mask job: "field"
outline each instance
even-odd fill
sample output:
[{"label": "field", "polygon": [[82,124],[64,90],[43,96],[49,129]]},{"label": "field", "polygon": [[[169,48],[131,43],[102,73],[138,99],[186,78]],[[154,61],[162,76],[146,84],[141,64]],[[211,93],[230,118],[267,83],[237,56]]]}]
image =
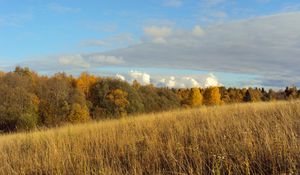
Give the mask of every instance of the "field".
[{"label": "field", "polygon": [[111,120],[72,126],[36,132],[5,135],[0,136],[0,174],[61,174],[65,175],[70,174],[101,174],[106,175],[113,174],[168,174],[173,175],[196,174],[300,174],[300,101],[293,102],[279,102],[227,105],[216,107],[204,107],[197,109],[188,109],[123,118],[118,120]]}]

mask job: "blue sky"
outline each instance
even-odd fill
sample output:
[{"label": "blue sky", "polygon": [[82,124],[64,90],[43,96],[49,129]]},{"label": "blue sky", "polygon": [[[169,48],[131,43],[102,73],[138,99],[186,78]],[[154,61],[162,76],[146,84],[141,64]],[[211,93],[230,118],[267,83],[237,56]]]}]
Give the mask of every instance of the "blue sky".
[{"label": "blue sky", "polygon": [[[258,30],[265,32],[275,25],[271,21],[280,20],[281,24],[275,24],[280,27],[285,24],[287,29],[296,22],[300,8],[299,0],[204,0],[129,0],[123,1],[111,0],[107,1],[91,0],[63,0],[59,1],[41,0],[0,0],[0,69],[6,70],[16,65],[27,65],[40,72],[57,71],[68,71],[75,74],[79,71],[85,70],[89,71],[100,70],[103,75],[106,69],[111,75],[133,69],[145,74],[155,74],[155,81],[160,81],[159,78],[172,74],[173,70],[180,70],[184,76],[194,77],[199,76],[197,80],[204,79],[214,73],[222,84],[236,86],[244,86],[250,85],[281,86],[285,84],[300,84],[298,80],[283,80],[284,76],[298,75],[298,69],[278,75],[261,69],[254,70],[255,68],[267,63],[272,56],[265,53],[260,53],[257,58],[245,58],[241,55],[237,56],[240,52],[244,52],[245,48],[237,51],[241,43],[236,41],[243,41],[242,35],[251,36],[247,38],[247,43],[251,37],[251,41],[261,37]],[[204,65],[207,57],[217,59],[223,55],[222,50],[232,45],[226,53],[236,54],[227,57],[236,56],[247,61],[251,64],[251,60],[261,60],[259,56],[269,57],[259,65],[249,66],[243,70],[230,67],[232,65],[216,66],[211,63]],[[220,56],[212,55],[202,55],[193,51],[189,52],[184,52],[194,47],[187,45],[192,43],[210,49],[220,52]],[[239,33],[226,39],[232,41],[219,47],[222,37],[218,37],[220,32],[224,32],[230,28],[229,34],[236,29]],[[295,36],[294,30],[280,31],[272,35],[278,36],[277,43],[282,43],[289,39],[297,41],[298,37],[281,39],[283,34]],[[183,35],[189,36],[188,31],[204,35],[203,40],[207,44],[199,43],[203,38],[196,40],[183,40]],[[182,55],[173,61],[173,56],[158,50],[164,47],[172,53],[172,49],[180,51],[177,55]],[[241,27],[236,27],[241,23],[251,25],[251,34],[244,32]],[[269,38],[255,42],[259,44],[264,43],[268,50],[275,41],[269,42]],[[293,43],[293,49],[289,42],[281,53],[286,53],[290,48],[295,50],[299,47]],[[106,57],[97,57],[99,64],[93,64],[92,57],[96,54],[106,55]],[[161,53],[159,56],[150,54],[144,55],[140,52],[145,50]],[[298,51],[287,58],[298,62]],[[151,62],[152,57],[161,57],[157,64]],[[186,58],[191,63],[184,64],[180,63]],[[130,73],[124,75],[125,79],[130,79]],[[177,42],[182,45],[180,49],[176,49]],[[290,23],[284,24],[290,19],[296,19]],[[263,25],[261,20],[269,20],[263,23],[271,25]],[[134,60],[137,54],[141,57]],[[78,62],[82,67],[74,65]],[[192,60],[198,63],[193,65]],[[158,72],[157,69],[166,69]],[[199,54],[199,60],[195,59]],[[252,26],[258,25],[257,29]],[[168,61],[174,63],[169,65]],[[146,60],[143,63],[140,59]],[[207,33],[211,33],[208,38]],[[249,52],[244,54],[249,56]],[[52,65],[47,67],[47,63]]]}]

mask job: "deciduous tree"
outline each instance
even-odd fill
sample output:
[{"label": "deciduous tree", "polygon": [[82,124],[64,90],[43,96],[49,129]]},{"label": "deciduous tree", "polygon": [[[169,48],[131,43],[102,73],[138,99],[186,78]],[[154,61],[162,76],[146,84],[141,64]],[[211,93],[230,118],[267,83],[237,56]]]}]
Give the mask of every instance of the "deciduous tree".
[{"label": "deciduous tree", "polygon": [[219,88],[217,87],[210,87],[206,89],[205,88],[204,97],[204,104],[207,105],[220,105],[221,103],[221,95],[219,91]]},{"label": "deciduous tree", "polygon": [[201,93],[199,88],[192,88],[189,95],[188,100],[188,105],[192,107],[197,107],[203,104],[203,97]]},{"label": "deciduous tree", "polygon": [[120,89],[114,89],[116,90],[112,90],[106,95],[105,99],[108,101],[109,105],[108,107],[110,108],[112,114],[115,115],[119,116],[123,116],[127,115],[126,107],[130,104],[128,100],[127,101],[128,93]]},{"label": "deciduous tree", "polygon": [[94,76],[87,73],[88,72],[84,72],[76,79],[76,83],[79,90],[83,93],[84,93],[87,98],[91,97],[90,96],[90,88],[96,83],[98,78]]}]

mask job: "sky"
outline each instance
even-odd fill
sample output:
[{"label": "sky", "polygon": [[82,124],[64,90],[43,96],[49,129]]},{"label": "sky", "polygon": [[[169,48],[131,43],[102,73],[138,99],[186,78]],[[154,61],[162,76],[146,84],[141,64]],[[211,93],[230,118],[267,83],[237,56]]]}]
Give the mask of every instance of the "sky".
[{"label": "sky", "polygon": [[152,0],[126,0],[122,1],[112,0],[58,0],[54,1],[46,0],[0,0],[0,70],[8,71],[13,69],[16,65],[27,66],[42,74],[51,74],[62,71],[72,74],[77,75],[84,71],[104,76],[113,76],[130,82],[135,79],[144,84],[152,83],[158,86],[177,87],[202,87],[220,85],[239,87],[260,86],[276,88],[295,85],[300,87],[300,0]]}]

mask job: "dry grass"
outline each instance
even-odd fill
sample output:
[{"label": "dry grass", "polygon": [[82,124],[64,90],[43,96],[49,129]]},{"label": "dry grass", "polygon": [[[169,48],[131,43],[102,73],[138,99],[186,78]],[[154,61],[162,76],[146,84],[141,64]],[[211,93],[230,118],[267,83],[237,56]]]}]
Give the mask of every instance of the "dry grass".
[{"label": "dry grass", "polygon": [[85,174],[180,174],[299,174],[300,162],[300,102],[276,102],[272,103],[245,104],[176,111],[147,115],[131,118],[72,126],[46,131],[23,134],[0,136],[0,174],[76,174],[80,175]]}]

